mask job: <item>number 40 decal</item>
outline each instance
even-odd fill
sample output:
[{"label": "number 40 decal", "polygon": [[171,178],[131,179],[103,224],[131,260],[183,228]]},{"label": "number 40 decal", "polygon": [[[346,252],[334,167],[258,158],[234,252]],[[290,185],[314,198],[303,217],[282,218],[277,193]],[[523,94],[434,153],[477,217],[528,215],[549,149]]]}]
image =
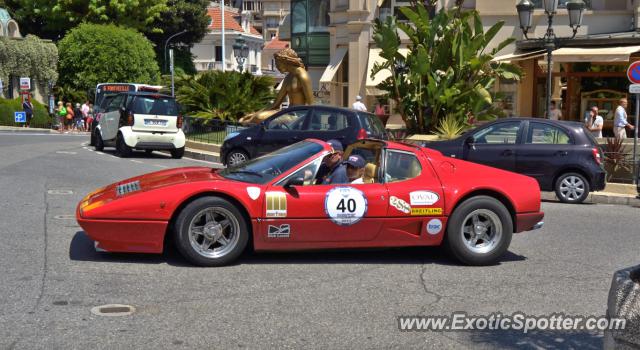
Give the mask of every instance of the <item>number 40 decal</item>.
[{"label": "number 40 decal", "polygon": [[367,199],[363,192],[353,187],[337,187],[328,191],[325,200],[325,211],[328,217],[335,223],[339,225],[351,225],[356,223],[362,219],[366,215],[367,209]]},{"label": "number 40 decal", "polygon": [[349,198],[346,202],[346,207],[345,204],[345,200],[343,197],[338,204],[337,209],[342,211],[343,213],[346,211],[353,213],[356,211],[356,200],[352,198]]}]

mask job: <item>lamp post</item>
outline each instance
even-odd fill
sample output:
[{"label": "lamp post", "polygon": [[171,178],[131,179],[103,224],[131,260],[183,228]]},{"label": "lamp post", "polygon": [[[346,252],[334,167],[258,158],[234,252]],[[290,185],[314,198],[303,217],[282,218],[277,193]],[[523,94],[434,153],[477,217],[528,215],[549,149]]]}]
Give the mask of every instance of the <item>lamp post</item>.
[{"label": "lamp post", "polygon": [[[583,15],[586,7],[585,3],[581,0],[570,0],[566,5],[569,14],[570,26],[573,31],[573,35],[569,38],[560,38],[555,35],[553,28],[553,18],[557,12],[558,4],[558,0],[543,0],[544,8],[548,24],[546,34],[541,38],[531,40],[538,40],[543,42],[547,53],[547,80],[546,103],[546,117],[550,118],[552,83],[552,55],[554,50],[561,46],[563,41],[570,40],[576,37],[578,29],[582,24]],[[533,13],[535,6],[530,0],[522,0],[516,7],[518,14],[521,29],[526,40],[530,40],[527,34],[532,25]]]},{"label": "lamp post", "polygon": [[167,47],[170,41],[174,38],[187,32],[187,30],[183,30],[180,32],[176,33],[172,35],[165,41],[164,50],[164,61],[165,73],[167,70]]},{"label": "lamp post", "polygon": [[238,68],[239,72],[243,72],[244,68],[244,63],[248,55],[249,51],[249,47],[246,43],[245,38],[240,37],[235,40],[234,46],[233,44],[234,55],[236,58],[238,64]]}]

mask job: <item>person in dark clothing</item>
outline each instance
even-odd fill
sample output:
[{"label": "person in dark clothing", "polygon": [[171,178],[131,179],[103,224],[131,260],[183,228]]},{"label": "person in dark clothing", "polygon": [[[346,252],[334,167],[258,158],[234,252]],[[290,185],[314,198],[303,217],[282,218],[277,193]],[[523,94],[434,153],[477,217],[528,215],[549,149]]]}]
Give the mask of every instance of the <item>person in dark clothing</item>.
[{"label": "person in dark clothing", "polygon": [[319,169],[316,176],[316,183],[325,185],[332,184],[343,184],[350,183],[347,173],[346,164],[342,163],[343,148],[341,142],[338,140],[333,139],[326,142],[333,147],[333,152],[325,157],[322,164]]},{"label": "person in dark clothing", "polygon": [[31,96],[27,95],[24,100],[22,106],[24,113],[25,111],[26,117],[26,121],[25,125],[28,129],[30,127],[30,123],[33,116],[33,106],[30,100],[31,100]]}]

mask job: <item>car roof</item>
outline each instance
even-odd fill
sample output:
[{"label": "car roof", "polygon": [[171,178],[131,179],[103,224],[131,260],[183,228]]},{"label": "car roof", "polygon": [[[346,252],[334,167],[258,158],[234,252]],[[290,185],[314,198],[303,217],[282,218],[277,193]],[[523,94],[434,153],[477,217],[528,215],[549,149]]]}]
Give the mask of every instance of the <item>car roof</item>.
[{"label": "car roof", "polygon": [[[398,150],[403,151],[412,152],[420,150],[420,147],[417,145],[401,142],[395,141],[389,141],[377,139],[362,139],[355,142],[364,141],[372,141],[382,143],[386,147],[390,149]],[[315,142],[324,146],[325,150],[331,151],[331,146],[325,141],[317,139],[310,138],[305,140],[308,141]]]},{"label": "car roof", "polygon": [[498,118],[492,121],[475,126],[472,130],[478,127],[499,122],[518,121],[525,121],[544,122],[567,127],[574,127],[581,128],[583,125],[583,123],[575,121],[555,120],[543,118],[529,117],[508,117],[506,118]]},{"label": "car roof", "polygon": [[127,95],[138,96],[149,96],[158,97],[175,99],[176,98],[169,95],[163,94],[156,92],[122,92],[121,94]]},{"label": "car roof", "polygon": [[329,110],[346,113],[356,113],[357,111],[350,109],[342,107],[331,106],[323,105],[298,105],[294,106],[291,106],[285,109],[281,110],[282,111],[292,110],[307,109],[320,109]]}]

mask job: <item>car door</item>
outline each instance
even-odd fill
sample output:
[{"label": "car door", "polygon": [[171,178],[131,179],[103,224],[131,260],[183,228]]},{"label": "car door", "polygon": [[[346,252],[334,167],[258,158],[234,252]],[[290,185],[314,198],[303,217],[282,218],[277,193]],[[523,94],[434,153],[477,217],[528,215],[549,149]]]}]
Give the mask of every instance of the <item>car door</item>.
[{"label": "car door", "polygon": [[257,156],[269,153],[286,146],[302,140],[302,133],[304,129],[304,125],[310,112],[310,108],[301,108],[297,109],[281,111],[263,123],[263,127],[258,136]]},{"label": "car door", "polygon": [[470,142],[465,142],[463,146],[463,158],[469,161],[486,165],[510,171],[516,171],[516,155],[521,137],[522,129],[522,121],[506,121],[491,124],[473,133]]},{"label": "car door", "polygon": [[120,112],[121,114],[120,108],[124,105],[125,95],[121,94],[113,98],[107,107],[106,111],[103,115],[100,122],[101,129],[103,140],[107,141],[115,139],[119,128]]},{"label": "car door", "polygon": [[340,140],[344,146],[348,145],[352,140],[347,140],[347,136],[350,134],[354,134],[353,130],[355,122],[355,118],[339,110],[324,108],[315,108],[312,113],[309,114],[308,121],[304,126],[304,130],[300,135],[301,139],[314,138],[326,141],[332,139]]},{"label": "car door", "polygon": [[387,212],[388,202],[387,189],[383,183],[357,184],[312,185],[312,180],[306,181],[307,185],[290,187],[284,186],[289,179],[299,177],[313,179],[322,161],[320,157],[267,189],[264,198],[264,219],[261,223],[262,236],[268,242],[281,241],[286,240],[287,243],[297,243],[314,242],[314,247],[340,246],[340,242],[371,241],[379,234]]},{"label": "car door", "polygon": [[539,182],[542,187],[550,188],[555,172],[562,167],[567,164],[571,157],[574,142],[569,132],[551,122],[539,121],[529,121],[525,128],[524,141],[519,150],[516,158],[517,168],[517,172],[535,178]]},{"label": "car door", "polygon": [[[421,152],[412,152],[396,150],[385,150],[383,170],[386,186],[389,192],[389,205],[387,213],[388,221],[383,232],[390,233],[402,233],[417,236],[424,235],[428,231],[427,237],[433,238],[444,230],[446,220],[443,216],[444,198],[442,187],[426,156]],[[433,225],[431,229],[424,225]]]}]

